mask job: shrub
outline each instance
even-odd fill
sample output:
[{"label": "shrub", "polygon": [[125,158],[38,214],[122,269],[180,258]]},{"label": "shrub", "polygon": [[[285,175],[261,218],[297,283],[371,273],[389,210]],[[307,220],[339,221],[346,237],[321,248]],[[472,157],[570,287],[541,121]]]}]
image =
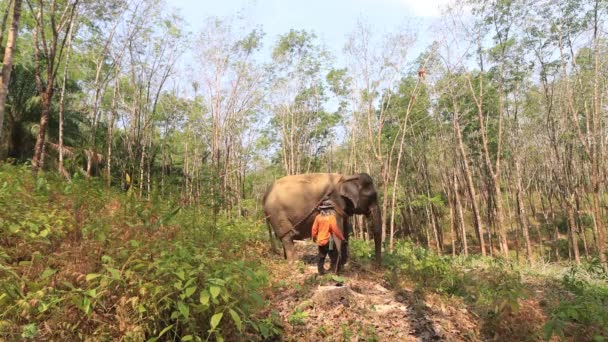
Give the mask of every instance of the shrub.
[{"label": "shrub", "polygon": [[550,315],[550,319],[544,327],[546,339],[548,339],[555,335],[565,338],[566,333],[571,336],[583,335],[585,339],[599,341],[604,341],[608,336],[608,312],[606,309],[608,306],[608,287],[603,283],[599,282],[595,283],[587,279],[580,274],[582,270],[575,266],[570,269],[570,271],[562,277],[562,285],[570,292],[570,296],[564,296],[557,307],[553,309]]},{"label": "shrub", "polygon": [[[384,263],[394,277],[403,277],[414,281],[419,290],[436,292],[461,296],[476,307],[479,312],[494,316],[518,310],[518,299],[524,296],[524,291],[519,272],[513,270],[509,264],[498,259],[475,257],[463,257],[453,258],[449,256],[441,256],[432,251],[415,245],[407,241],[399,241],[395,244],[394,253],[384,253]],[[353,255],[361,260],[371,261],[373,256],[371,243],[356,240],[351,243]]]},{"label": "shrub", "polygon": [[279,333],[275,318],[256,319],[255,312],[266,304],[259,293],[269,286],[268,276],[255,249],[265,237],[263,227],[252,220],[220,216],[214,226],[208,207],[181,208],[170,199],[139,200],[131,194],[113,191],[97,180],[87,181],[76,177],[69,183],[51,174],[34,178],[28,168],[0,165],[0,339],[95,340],[194,340],[234,338],[253,332],[267,338]]}]

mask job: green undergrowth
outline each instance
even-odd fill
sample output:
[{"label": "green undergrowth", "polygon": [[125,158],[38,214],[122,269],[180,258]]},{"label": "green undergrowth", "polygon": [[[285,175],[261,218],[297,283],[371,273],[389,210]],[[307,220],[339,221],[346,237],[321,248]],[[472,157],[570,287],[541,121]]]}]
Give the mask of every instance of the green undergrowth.
[{"label": "green undergrowth", "polygon": [[[406,241],[397,242],[393,252],[385,253],[383,262],[386,269],[386,281],[397,290],[404,283],[414,286],[417,293],[423,294],[430,291],[450,297],[460,298],[481,320],[486,334],[491,337],[497,334],[504,337],[509,337],[519,340],[532,340],[549,339],[553,336],[575,338],[598,341],[608,341],[608,286],[607,277],[597,262],[586,263],[580,266],[561,266],[557,282],[555,275],[538,272],[531,266],[522,266],[506,260],[479,256],[460,257],[442,256]],[[368,242],[356,240],[351,242],[351,253],[358,262],[371,263],[373,259],[373,246]],[[535,298],[531,286],[523,281],[523,274],[534,274],[535,281],[542,287],[546,297]],[[534,299],[542,303],[541,308],[521,307],[526,299]],[[533,314],[529,313],[534,309],[544,312]]]},{"label": "green undergrowth", "polygon": [[256,313],[266,305],[263,294],[269,286],[268,273],[259,258],[267,249],[263,227],[254,219],[219,217],[215,223],[206,208],[184,208],[169,200],[139,200],[132,194],[112,190],[97,180],[74,179],[69,183],[50,173],[33,178],[28,168],[0,165],[0,340],[78,340],[101,341],[107,340],[146,341],[257,340],[277,332],[272,320],[254,318]]},{"label": "green undergrowth", "polygon": [[[495,315],[518,310],[518,299],[524,296],[520,273],[509,264],[498,259],[475,257],[462,257],[454,258],[447,256],[441,256],[425,248],[417,246],[407,241],[399,241],[395,246],[393,253],[385,253],[383,262],[388,271],[388,281],[395,284],[401,279],[406,278],[412,282],[420,292],[429,291],[462,297],[469,303],[474,305],[478,311]],[[369,259],[372,254],[371,245],[361,241],[357,241],[352,244],[353,248],[352,253],[359,258]]]},{"label": "green undergrowth", "polygon": [[582,339],[597,341],[608,341],[608,285],[605,275],[599,272],[590,271],[589,266],[572,266],[559,282],[565,291],[557,304],[550,312],[550,320],[545,326],[545,337],[555,335],[563,338],[567,336],[577,336]]}]

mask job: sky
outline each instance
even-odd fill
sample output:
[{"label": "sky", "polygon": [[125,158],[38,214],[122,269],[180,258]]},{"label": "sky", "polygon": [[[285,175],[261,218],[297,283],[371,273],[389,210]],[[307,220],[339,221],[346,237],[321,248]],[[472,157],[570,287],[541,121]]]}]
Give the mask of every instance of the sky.
[{"label": "sky", "polygon": [[234,15],[240,12],[255,25],[261,25],[265,33],[264,50],[269,51],[279,35],[287,33],[291,29],[304,29],[315,32],[321,42],[339,61],[348,33],[354,29],[357,21],[362,21],[371,26],[373,32],[380,34],[394,31],[399,28],[407,27],[417,33],[417,42],[412,52],[412,58],[423,50],[431,41],[428,27],[441,16],[441,8],[451,0],[282,0],[167,0],[168,5],[177,9],[189,25],[192,32],[199,32],[205,18],[212,16],[225,17]]}]

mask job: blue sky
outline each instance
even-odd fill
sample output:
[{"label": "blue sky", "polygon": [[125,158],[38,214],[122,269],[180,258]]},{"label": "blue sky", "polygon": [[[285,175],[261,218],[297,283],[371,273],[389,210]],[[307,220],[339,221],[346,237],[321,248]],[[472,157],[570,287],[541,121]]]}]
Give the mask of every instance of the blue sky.
[{"label": "blue sky", "polygon": [[167,0],[169,6],[177,8],[195,33],[200,29],[205,17],[214,16],[224,17],[234,15],[240,11],[255,25],[262,25],[265,34],[264,50],[269,51],[279,35],[287,32],[291,29],[304,29],[315,32],[321,41],[339,60],[348,33],[352,31],[358,21],[362,20],[370,25],[375,33],[380,34],[390,32],[400,27],[408,27],[416,32],[418,37],[417,44],[411,55],[412,59],[430,43],[429,26],[440,17],[440,7],[445,5],[450,0],[302,0],[298,1],[288,0],[257,0],[253,1],[239,0]]}]

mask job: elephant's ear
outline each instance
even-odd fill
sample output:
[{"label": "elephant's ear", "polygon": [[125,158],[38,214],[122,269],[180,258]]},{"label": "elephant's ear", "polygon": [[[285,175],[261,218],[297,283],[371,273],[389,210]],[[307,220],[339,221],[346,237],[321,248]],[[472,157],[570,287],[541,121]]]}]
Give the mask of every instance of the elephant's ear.
[{"label": "elephant's ear", "polygon": [[359,177],[357,176],[351,176],[345,177],[340,181],[339,187],[339,191],[340,195],[349,199],[353,204],[355,208],[358,207],[359,202],[360,198],[360,185],[358,181]]}]

